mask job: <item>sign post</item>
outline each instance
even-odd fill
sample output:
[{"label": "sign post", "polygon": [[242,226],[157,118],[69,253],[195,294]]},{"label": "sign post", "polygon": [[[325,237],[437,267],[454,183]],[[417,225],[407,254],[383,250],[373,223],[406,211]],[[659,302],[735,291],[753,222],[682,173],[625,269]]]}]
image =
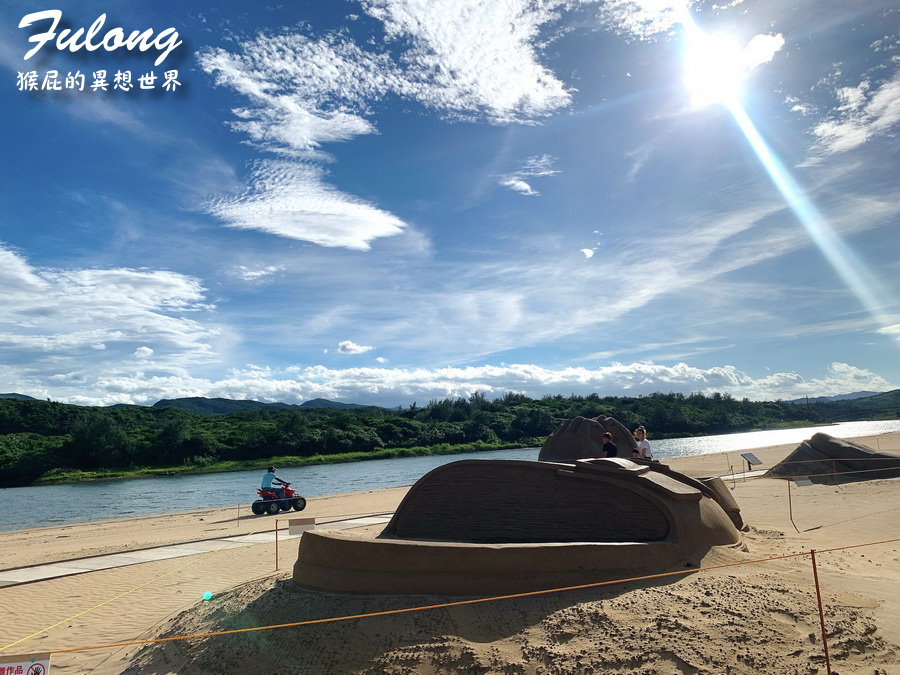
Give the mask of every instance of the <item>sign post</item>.
[{"label": "sign post", "polygon": [[752,466],[757,465],[761,465],[763,462],[752,453],[747,452],[745,453],[741,453],[741,457],[747,462],[747,470],[748,474],[752,469]]},{"label": "sign post", "polygon": [[50,671],[50,662],[51,656],[50,652],[21,655],[0,655],[0,672],[4,675],[48,675]]}]

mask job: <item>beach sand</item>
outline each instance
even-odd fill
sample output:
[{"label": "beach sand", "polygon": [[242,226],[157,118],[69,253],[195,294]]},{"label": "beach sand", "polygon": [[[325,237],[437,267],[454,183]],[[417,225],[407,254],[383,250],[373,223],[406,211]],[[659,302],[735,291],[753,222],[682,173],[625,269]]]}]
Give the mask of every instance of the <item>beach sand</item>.
[{"label": "beach sand", "polygon": [[[158,644],[54,655],[53,673],[302,672],[442,673],[446,672],[563,673],[825,672],[810,561],[806,556],[650,581],[389,616]],[[0,645],[40,632],[0,654],[25,653],[379,611],[447,601],[439,596],[359,596],[316,593],[294,587],[289,576],[298,545],[296,540],[281,543],[282,571],[274,572],[274,544],[263,544],[0,588]],[[716,550],[707,556],[702,565],[733,563],[801,551],[900,538],[900,478],[792,488],[795,529],[788,517],[786,481],[769,479],[728,481],[751,529],[745,535],[746,550]],[[900,542],[819,554],[819,567],[834,673],[900,673]],[[69,525],[0,534],[0,569],[269,529],[273,519],[249,516],[237,523],[235,508],[89,524]],[[304,514],[324,520],[394,510],[407,488],[313,498]],[[745,467],[737,451],[666,460],[672,467],[695,476],[743,471]],[[791,452],[793,445],[753,450],[767,468]],[[856,440],[884,450],[900,451],[900,433]],[[210,602],[200,601],[205,590],[215,594]]]}]

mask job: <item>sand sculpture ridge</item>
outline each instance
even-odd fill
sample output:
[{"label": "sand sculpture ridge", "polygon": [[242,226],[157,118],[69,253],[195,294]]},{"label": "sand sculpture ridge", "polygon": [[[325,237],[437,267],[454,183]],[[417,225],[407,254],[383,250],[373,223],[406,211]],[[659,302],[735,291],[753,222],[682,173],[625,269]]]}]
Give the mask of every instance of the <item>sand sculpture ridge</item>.
[{"label": "sand sculpture ridge", "polygon": [[640,575],[695,563],[714,546],[733,546],[741,541],[740,532],[717,500],[713,489],[674,471],[619,458],[597,458],[566,463],[492,460],[464,460],[444,465],[426,474],[410,489],[389,524],[377,538],[366,538],[338,532],[310,531],[302,537],[293,580],[304,586],[323,590],[368,593],[433,593],[453,595],[481,595],[531,590]]}]

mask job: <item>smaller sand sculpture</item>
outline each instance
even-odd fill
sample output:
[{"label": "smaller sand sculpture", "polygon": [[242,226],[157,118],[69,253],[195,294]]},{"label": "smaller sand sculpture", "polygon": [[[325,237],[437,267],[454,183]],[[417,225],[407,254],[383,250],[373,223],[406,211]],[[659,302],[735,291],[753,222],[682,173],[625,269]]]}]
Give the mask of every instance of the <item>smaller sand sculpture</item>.
[{"label": "smaller sand sculpture", "polygon": [[811,438],[802,442],[790,455],[767,471],[765,477],[786,478],[797,476],[805,476],[816,482],[833,482],[837,480],[870,480],[900,476],[900,455],[888,452],[881,452],[859,443],[834,437],[824,433],[817,433]]},{"label": "smaller sand sculpture", "polygon": [[637,448],[636,442],[630,431],[614,418],[601,415],[595,418],[576,417],[563,423],[547,438],[540,451],[539,461],[562,461],[602,457],[603,432],[611,433],[613,443],[617,446],[619,457],[628,459]]}]

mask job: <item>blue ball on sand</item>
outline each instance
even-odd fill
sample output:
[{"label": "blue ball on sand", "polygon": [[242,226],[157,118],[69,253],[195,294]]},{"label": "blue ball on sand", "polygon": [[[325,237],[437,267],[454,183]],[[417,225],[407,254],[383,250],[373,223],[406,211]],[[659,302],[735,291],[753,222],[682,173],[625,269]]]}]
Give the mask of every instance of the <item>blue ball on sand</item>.
[{"label": "blue ball on sand", "polygon": [[207,591],[203,593],[202,598],[204,601],[208,601],[212,599],[213,595],[212,592]]}]

